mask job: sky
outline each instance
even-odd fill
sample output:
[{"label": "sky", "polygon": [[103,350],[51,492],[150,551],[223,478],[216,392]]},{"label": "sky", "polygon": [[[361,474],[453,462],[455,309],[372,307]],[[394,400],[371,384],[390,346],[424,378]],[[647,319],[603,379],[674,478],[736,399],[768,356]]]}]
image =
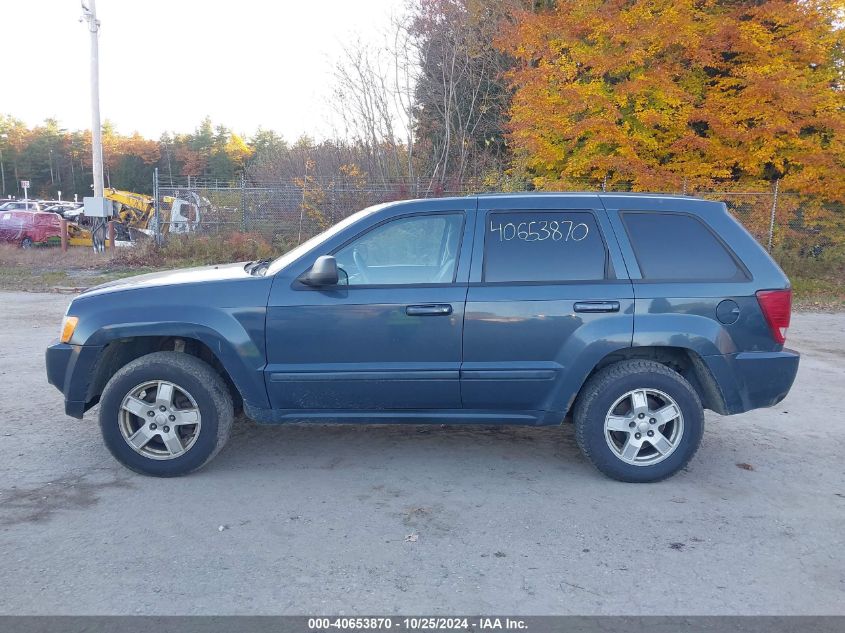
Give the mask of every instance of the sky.
[{"label": "sky", "polygon": [[[191,132],[207,114],[215,122],[248,136],[258,128],[273,129],[291,142],[304,133],[316,139],[332,137],[339,119],[331,104],[333,66],[345,47],[358,39],[372,47],[383,42],[392,17],[402,12],[403,0],[96,0],[100,23],[100,87],[101,119],[111,121],[122,134],[137,132],[156,139],[165,131]],[[90,129],[89,65],[90,47],[87,25],[78,21],[82,14],[79,0],[2,0],[0,11],[0,42],[9,71],[0,90],[0,114],[9,114],[33,126],[51,116],[67,129]]]}]

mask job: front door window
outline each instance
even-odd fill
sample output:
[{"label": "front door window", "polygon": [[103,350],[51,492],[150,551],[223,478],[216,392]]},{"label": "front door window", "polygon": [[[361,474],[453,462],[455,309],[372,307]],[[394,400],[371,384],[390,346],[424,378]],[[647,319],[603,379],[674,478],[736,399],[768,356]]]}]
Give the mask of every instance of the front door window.
[{"label": "front door window", "polygon": [[453,283],[464,216],[459,213],[402,217],[378,226],[340,249],[335,254],[338,265],[348,276],[348,286],[439,284]]}]

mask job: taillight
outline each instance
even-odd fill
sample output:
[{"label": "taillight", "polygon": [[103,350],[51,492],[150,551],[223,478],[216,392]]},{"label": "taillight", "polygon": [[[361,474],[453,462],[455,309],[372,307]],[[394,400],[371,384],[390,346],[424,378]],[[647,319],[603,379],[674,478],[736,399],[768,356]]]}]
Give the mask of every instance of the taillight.
[{"label": "taillight", "polygon": [[792,293],[790,289],[783,290],[761,290],[756,293],[757,299],[774,338],[777,343],[784,345],[788,328],[790,324],[791,310],[791,299]]}]

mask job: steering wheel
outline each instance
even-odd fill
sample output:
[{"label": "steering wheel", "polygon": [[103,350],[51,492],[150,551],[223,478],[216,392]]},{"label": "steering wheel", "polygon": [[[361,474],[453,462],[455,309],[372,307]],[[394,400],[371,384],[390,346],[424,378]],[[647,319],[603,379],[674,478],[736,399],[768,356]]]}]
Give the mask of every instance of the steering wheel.
[{"label": "steering wheel", "polygon": [[435,279],[435,283],[450,283],[452,280],[453,267],[455,262],[454,258],[448,258],[442,265]]},{"label": "steering wheel", "polygon": [[364,256],[360,253],[357,247],[353,249],[353,260],[358,270],[361,280],[366,284],[370,283],[367,273],[367,267]]},{"label": "steering wheel", "polygon": [[448,274],[452,272],[455,262],[455,258],[452,253],[451,243],[447,242],[441,259],[441,265],[435,278],[435,283],[440,283],[451,282],[452,280]]}]

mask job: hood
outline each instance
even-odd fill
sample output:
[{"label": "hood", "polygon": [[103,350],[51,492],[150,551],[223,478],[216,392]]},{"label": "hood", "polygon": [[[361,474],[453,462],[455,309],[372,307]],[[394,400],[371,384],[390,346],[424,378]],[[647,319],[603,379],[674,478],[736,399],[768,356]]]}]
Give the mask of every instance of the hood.
[{"label": "hood", "polygon": [[231,264],[215,265],[165,271],[138,275],[116,280],[93,287],[80,294],[81,298],[105,293],[146,288],[199,283],[213,281],[232,280],[251,276],[244,268],[247,262],[240,262]]}]

